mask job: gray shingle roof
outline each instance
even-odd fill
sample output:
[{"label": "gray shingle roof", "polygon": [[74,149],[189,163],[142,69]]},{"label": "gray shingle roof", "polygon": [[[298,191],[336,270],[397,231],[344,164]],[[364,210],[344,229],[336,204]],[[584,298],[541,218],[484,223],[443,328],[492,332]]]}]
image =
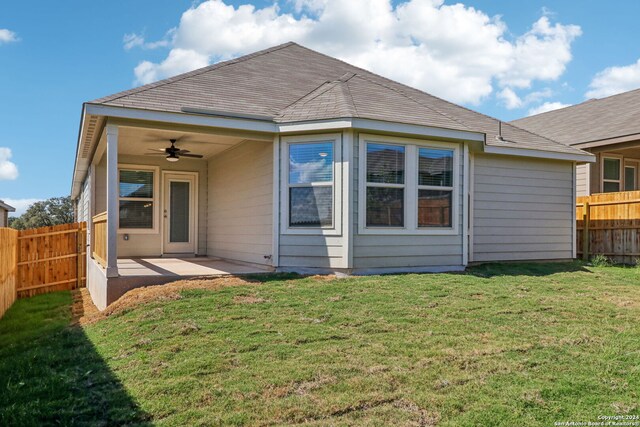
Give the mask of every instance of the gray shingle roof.
[{"label": "gray shingle roof", "polygon": [[631,91],[599,99],[594,99],[572,106],[516,120],[510,123],[523,128],[544,135],[557,141],[568,145],[603,140],[627,135],[640,134],[640,89]]},{"label": "gray shingle roof", "polygon": [[[157,82],[95,100],[90,103],[171,112],[182,112],[184,108],[213,110],[241,114],[272,116],[275,122],[284,123],[340,118],[362,118],[428,126],[449,129],[486,133],[488,145],[524,148],[571,154],[585,154],[583,152],[476,112],[320,53],[291,42],[231,60],[223,62]],[[497,139],[501,128],[504,141]]]},{"label": "gray shingle roof", "polygon": [[0,200],[0,208],[9,212],[15,212],[15,208],[7,204],[2,200]]}]

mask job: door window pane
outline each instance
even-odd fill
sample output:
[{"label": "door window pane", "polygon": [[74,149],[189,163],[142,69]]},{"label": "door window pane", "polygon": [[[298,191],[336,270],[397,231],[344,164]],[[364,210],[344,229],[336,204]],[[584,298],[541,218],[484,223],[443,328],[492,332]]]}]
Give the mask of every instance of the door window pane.
[{"label": "door window pane", "polygon": [[153,198],[153,171],[148,171],[120,170],[119,197],[134,198]]},{"label": "door window pane", "polygon": [[625,179],[624,183],[625,187],[625,191],[634,191],[636,188],[636,168],[634,167],[625,167]]},{"label": "door window pane", "polygon": [[452,177],[453,165],[453,150],[448,150],[425,148],[419,148],[418,185],[433,186],[451,187],[453,181]]},{"label": "door window pane", "polygon": [[390,145],[367,143],[367,182],[374,183],[399,184],[404,184],[405,160],[405,146]]},{"label": "door window pane", "polygon": [[323,142],[321,143],[297,143],[289,145],[289,184],[299,184],[319,182],[333,182],[333,142]]},{"label": "door window pane", "polygon": [[149,201],[142,201],[120,200],[119,205],[119,227],[129,229],[153,229],[153,202]]},{"label": "door window pane", "polygon": [[333,197],[333,187],[329,186],[316,187],[291,187],[289,197],[290,206],[289,221],[291,227],[328,227],[332,226]]},{"label": "door window pane", "polygon": [[190,182],[170,181],[170,210],[169,215],[170,219],[169,224],[170,229],[169,232],[171,243],[185,242],[189,242],[190,214],[189,216],[190,206]]},{"label": "door window pane", "polygon": [[620,180],[620,163],[621,163],[620,159],[604,158],[604,174],[603,178],[606,180]]},{"label": "door window pane", "polygon": [[374,187],[367,187],[367,200],[366,225],[369,227],[387,227],[391,226],[396,227],[404,227],[404,189],[400,188]]},{"label": "door window pane", "polygon": [[418,223],[419,227],[452,227],[452,191],[428,190],[419,190],[418,199]]}]

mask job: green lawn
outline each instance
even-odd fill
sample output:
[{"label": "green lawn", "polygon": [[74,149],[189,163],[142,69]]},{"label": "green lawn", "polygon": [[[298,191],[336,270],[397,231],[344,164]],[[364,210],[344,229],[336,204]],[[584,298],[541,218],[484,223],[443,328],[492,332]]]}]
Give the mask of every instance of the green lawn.
[{"label": "green lawn", "polygon": [[180,299],[151,302],[85,327],[69,326],[71,295],[63,292],[18,301],[0,321],[0,425],[80,424],[87,425],[157,424],[162,425],[440,425],[444,426],[549,425],[561,421],[597,421],[600,415],[640,414],[640,269],[616,267],[591,268],[576,264],[483,265],[464,274],[377,276],[330,280],[281,276],[263,278],[263,284],[209,290],[185,290]]}]

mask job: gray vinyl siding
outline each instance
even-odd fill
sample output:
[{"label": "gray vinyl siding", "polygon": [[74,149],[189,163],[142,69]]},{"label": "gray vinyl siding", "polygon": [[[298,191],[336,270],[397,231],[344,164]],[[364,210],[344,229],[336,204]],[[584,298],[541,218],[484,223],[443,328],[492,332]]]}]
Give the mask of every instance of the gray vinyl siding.
[{"label": "gray vinyl siding", "polygon": [[576,166],[576,196],[585,196],[589,195],[589,174],[590,164],[582,164]]},{"label": "gray vinyl siding", "polygon": [[342,236],[297,235],[280,234],[280,267],[337,268],[342,268],[345,266],[343,258],[343,244],[344,240]]},{"label": "gray vinyl siding", "polygon": [[209,175],[208,239],[207,244],[207,255],[229,259],[260,264],[270,264],[265,257],[272,254],[273,164],[273,143],[260,141],[246,141],[210,159],[208,163]]},{"label": "gray vinyl siding", "polygon": [[473,262],[494,261],[562,259],[573,258],[573,163],[559,161],[477,154],[474,158],[474,187],[472,193],[474,209],[473,216]]},{"label": "gray vinyl siding", "polygon": [[88,221],[90,216],[91,187],[91,177],[88,173],[83,183],[79,198],[78,197],[77,212],[77,221],[80,222]]},{"label": "gray vinyl siding", "polygon": [[457,184],[459,188],[458,195],[458,235],[374,235],[358,233],[359,211],[358,199],[364,195],[359,193],[359,139],[356,135],[354,145],[354,200],[352,205],[354,226],[353,247],[353,269],[360,269],[416,267],[434,267],[459,266],[463,264],[462,247],[463,193],[464,161],[464,151],[461,146],[459,159],[460,164]]}]

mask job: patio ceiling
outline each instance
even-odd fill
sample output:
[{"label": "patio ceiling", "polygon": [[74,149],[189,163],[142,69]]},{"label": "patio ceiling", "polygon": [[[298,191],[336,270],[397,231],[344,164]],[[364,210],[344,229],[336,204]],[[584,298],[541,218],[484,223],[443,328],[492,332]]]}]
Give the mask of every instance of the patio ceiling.
[{"label": "patio ceiling", "polygon": [[118,150],[120,155],[144,155],[151,152],[156,149],[162,149],[170,146],[170,139],[177,139],[176,147],[188,150],[195,154],[199,154],[203,155],[205,160],[210,158],[241,142],[252,139],[250,135],[225,135],[209,133],[201,133],[179,130],[173,130],[132,127],[121,127],[119,132],[118,141]]}]

